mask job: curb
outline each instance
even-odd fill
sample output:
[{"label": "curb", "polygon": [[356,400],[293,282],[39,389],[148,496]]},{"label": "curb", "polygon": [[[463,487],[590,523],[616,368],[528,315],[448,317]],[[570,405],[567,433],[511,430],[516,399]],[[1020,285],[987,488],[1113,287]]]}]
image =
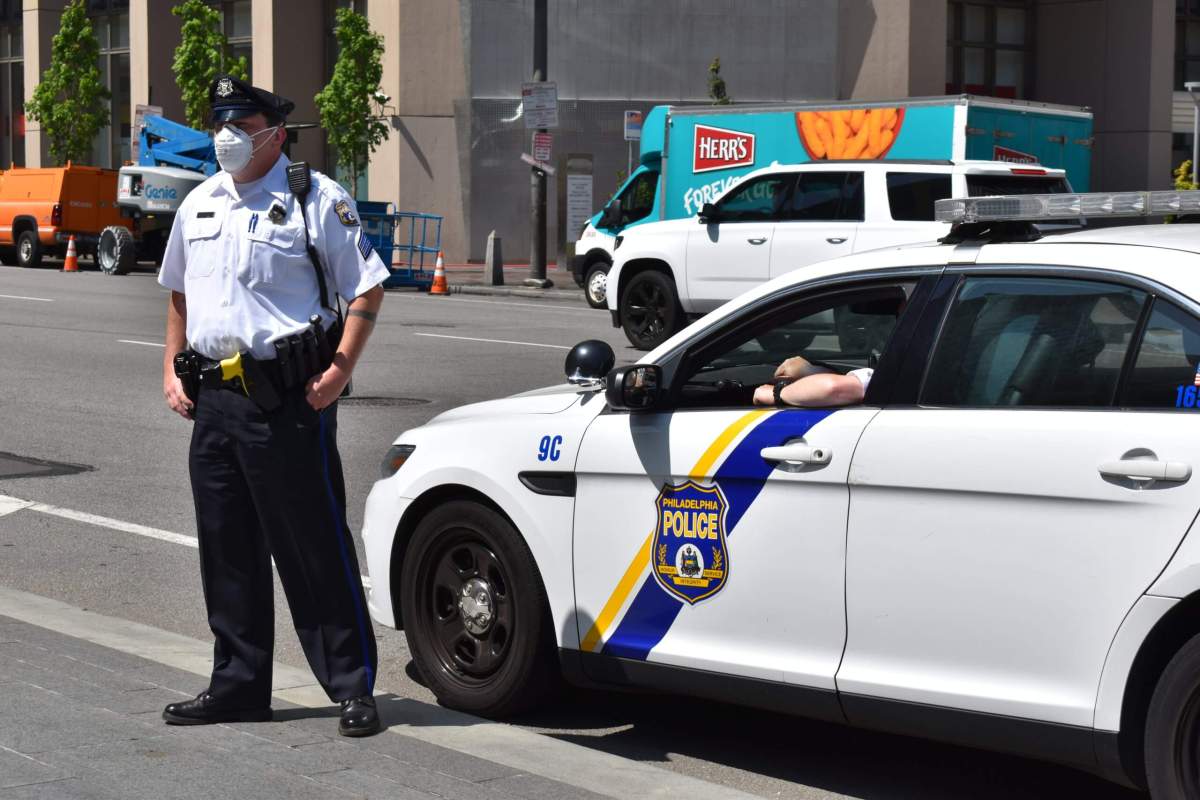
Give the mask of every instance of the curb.
[{"label": "curb", "polygon": [[545,300],[566,301],[578,303],[583,307],[588,308],[581,289],[566,290],[560,289],[538,289],[530,287],[519,287],[493,286],[470,284],[450,284],[449,289],[452,294],[519,297]]}]

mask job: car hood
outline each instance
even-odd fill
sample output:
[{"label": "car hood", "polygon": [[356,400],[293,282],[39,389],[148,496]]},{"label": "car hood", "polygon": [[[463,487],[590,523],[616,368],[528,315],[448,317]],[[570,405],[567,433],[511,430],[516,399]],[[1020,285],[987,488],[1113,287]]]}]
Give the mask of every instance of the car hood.
[{"label": "car hood", "polygon": [[509,415],[542,414],[555,414],[570,408],[583,394],[594,390],[587,390],[571,385],[558,385],[524,392],[509,397],[466,405],[446,411],[429,421],[429,425],[480,417],[493,417]]}]

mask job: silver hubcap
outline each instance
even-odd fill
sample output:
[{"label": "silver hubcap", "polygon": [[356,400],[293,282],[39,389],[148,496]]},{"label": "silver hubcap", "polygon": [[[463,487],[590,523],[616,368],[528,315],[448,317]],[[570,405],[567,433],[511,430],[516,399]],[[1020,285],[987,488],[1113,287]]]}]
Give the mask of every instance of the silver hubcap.
[{"label": "silver hubcap", "polygon": [[21,254],[23,259],[28,260],[31,256],[32,250],[32,246],[27,239],[21,242]]},{"label": "silver hubcap", "polygon": [[607,274],[602,272],[598,272],[592,275],[588,288],[589,293],[595,301],[600,302],[605,299],[606,293]]},{"label": "silver hubcap", "polygon": [[462,585],[458,606],[460,615],[467,630],[474,635],[483,635],[488,631],[492,624],[494,616],[494,610],[491,587],[486,581],[479,578],[472,578]]}]

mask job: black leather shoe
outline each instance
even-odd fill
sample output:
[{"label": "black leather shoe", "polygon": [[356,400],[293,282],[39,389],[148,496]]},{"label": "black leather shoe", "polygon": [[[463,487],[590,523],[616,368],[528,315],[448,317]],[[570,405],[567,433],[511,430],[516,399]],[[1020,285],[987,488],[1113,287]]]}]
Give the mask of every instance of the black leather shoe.
[{"label": "black leather shoe", "polygon": [[259,708],[232,708],[220,705],[207,690],[191,700],[169,704],[163,710],[162,717],[168,724],[179,725],[198,725],[231,722],[253,722],[270,721],[272,717],[271,707]]},{"label": "black leather shoe", "polygon": [[363,737],[377,734],[382,728],[373,697],[369,695],[341,701],[341,716],[338,729],[340,735],[352,737]]}]

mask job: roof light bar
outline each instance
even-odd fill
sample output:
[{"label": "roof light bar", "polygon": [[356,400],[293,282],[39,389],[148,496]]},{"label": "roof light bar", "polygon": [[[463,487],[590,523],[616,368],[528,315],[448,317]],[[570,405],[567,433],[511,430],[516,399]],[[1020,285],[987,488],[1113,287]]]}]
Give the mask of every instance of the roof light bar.
[{"label": "roof light bar", "polygon": [[1174,214],[1200,213],[1200,190],[1182,191],[1149,191],[1102,193],[1074,193],[1015,195],[943,199],[935,202],[935,217],[938,221],[950,223],[970,223],[994,221],[1024,221],[1055,220],[1068,218],[1156,216]]}]

